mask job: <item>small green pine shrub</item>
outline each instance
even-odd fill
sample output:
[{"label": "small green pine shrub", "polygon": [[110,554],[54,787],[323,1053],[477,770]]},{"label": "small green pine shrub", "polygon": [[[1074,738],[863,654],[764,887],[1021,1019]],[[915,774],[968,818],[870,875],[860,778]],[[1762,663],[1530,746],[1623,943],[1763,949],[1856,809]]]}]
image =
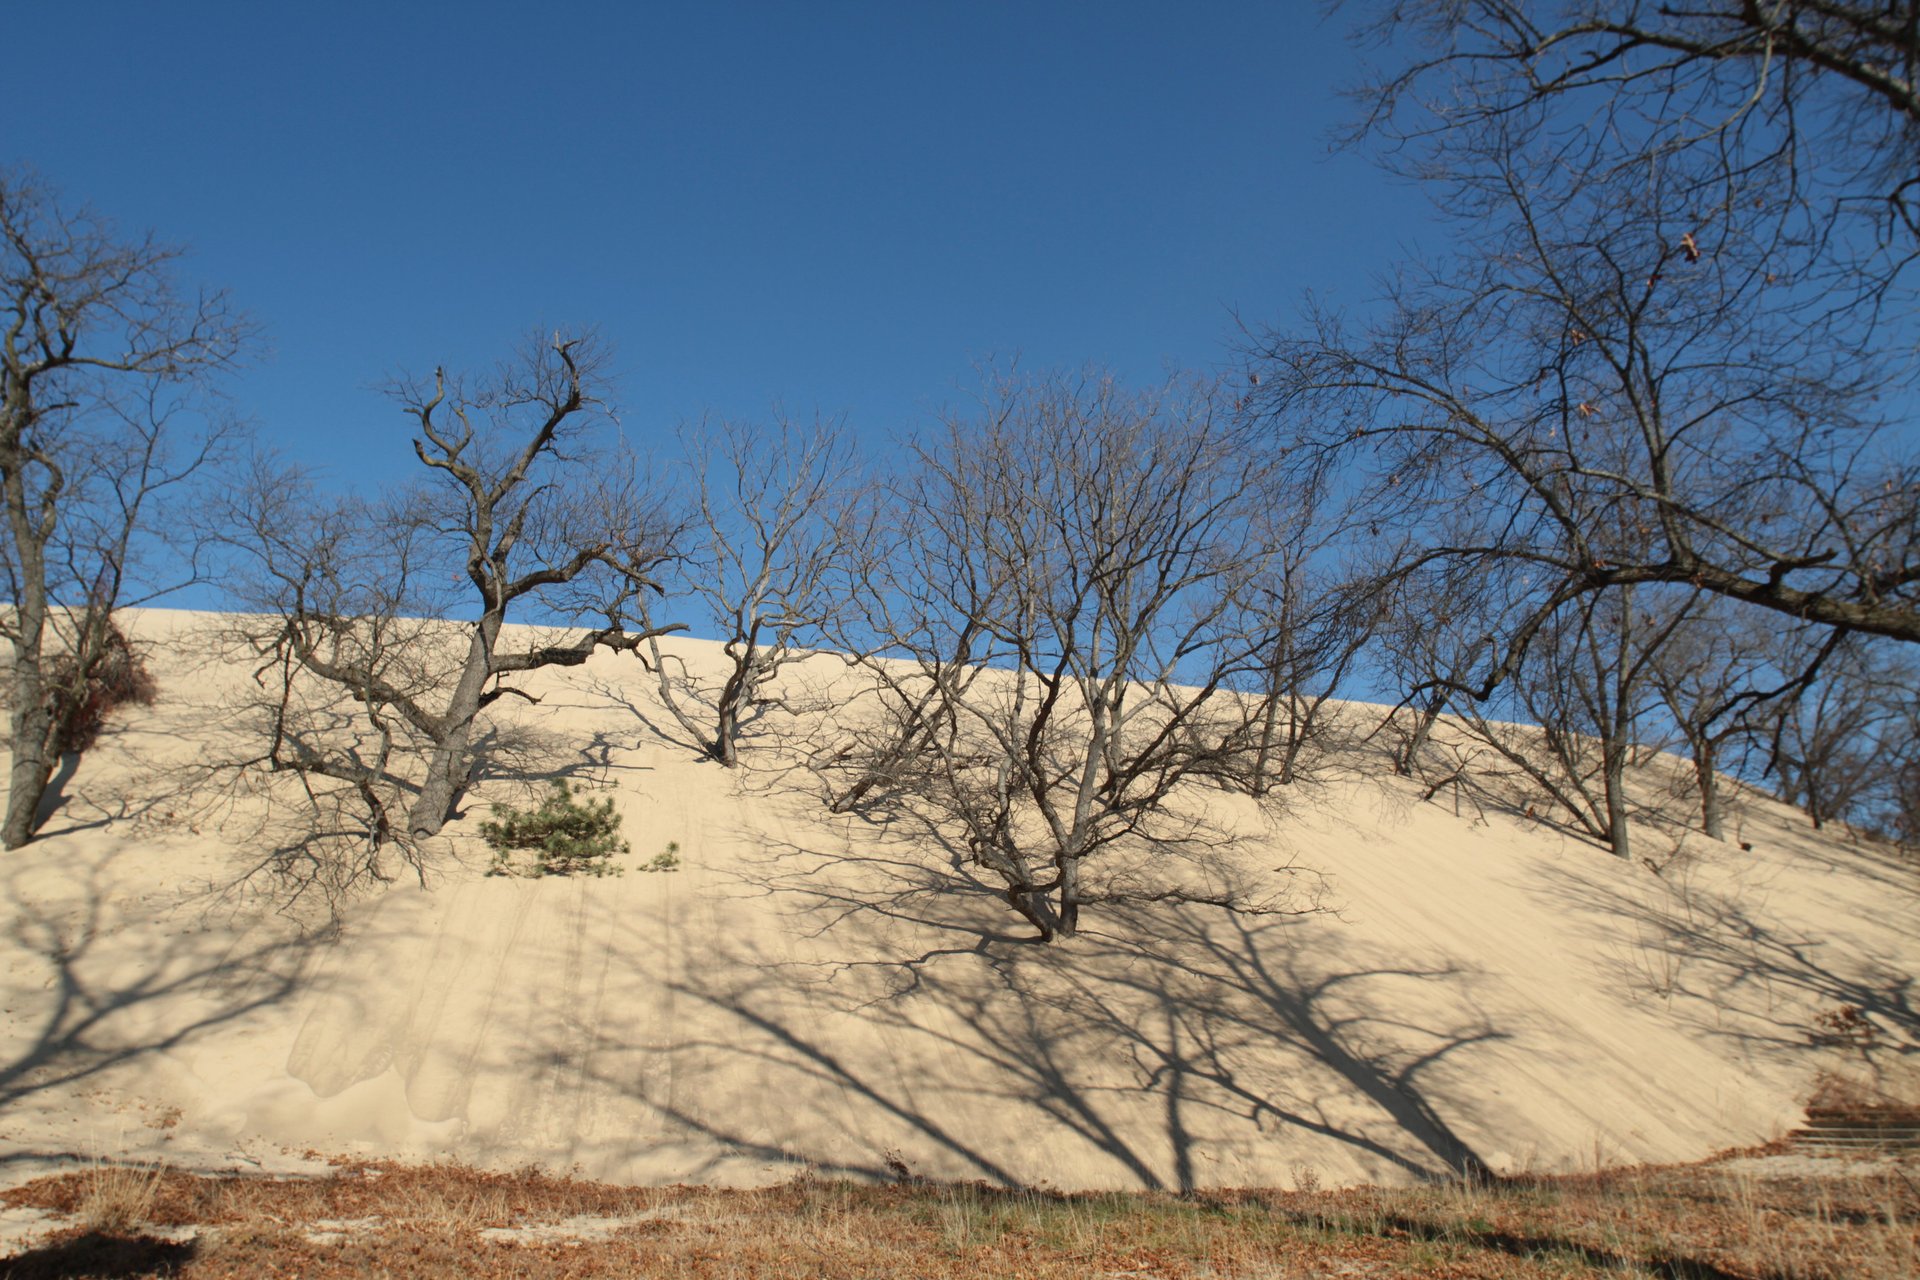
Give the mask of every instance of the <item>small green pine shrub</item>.
[{"label": "small green pine shrub", "polygon": [[669,842],[663,852],[656,855],[640,869],[649,872],[669,872],[677,870],[682,864],[678,855],[679,849],[677,842]]},{"label": "small green pine shrub", "polygon": [[621,820],[610,796],[594,801],[576,796],[566,781],[559,779],[537,809],[525,811],[509,806],[494,806],[495,820],[482,823],[481,834],[496,851],[494,872],[514,875],[513,854],[530,850],[534,861],[525,874],[533,876],[584,874],[598,876],[621,873],[611,862],[612,855],[629,852],[630,846],[617,835]]}]

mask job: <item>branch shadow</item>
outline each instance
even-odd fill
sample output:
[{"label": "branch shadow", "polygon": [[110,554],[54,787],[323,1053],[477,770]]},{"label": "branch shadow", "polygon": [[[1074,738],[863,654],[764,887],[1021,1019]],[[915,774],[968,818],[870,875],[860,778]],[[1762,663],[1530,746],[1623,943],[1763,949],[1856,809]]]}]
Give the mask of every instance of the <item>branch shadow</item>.
[{"label": "branch shadow", "polygon": [[[1666,976],[1666,994],[1690,997],[1693,1003],[1674,1010],[1703,1032],[1757,1046],[1804,1051],[1812,1045],[1804,1002],[1854,1007],[1906,1043],[1883,1042],[1875,1049],[1899,1056],[1920,1053],[1920,1017],[1914,975],[1873,959],[1849,972],[1821,957],[1827,941],[1762,918],[1750,903],[1690,886],[1676,891],[1682,900],[1667,909],[1623,890],[1616,882],[1567,869],[1551,895],[1567,909],[1599,910],[1633,927],[1647,961]],[[1622,962],[1619,977],[1629,985],[1645,985],[1645,975]],[[1746,1016],[1746,1025],[1729,1024],[1716,1015],[1731,1009]]]},{"label": "branch shadow", "polygon": [[468,788],[462,793],[460,807],[454,816],[463,814],[474,788],[490,782],[534,786],[559,779],[604,782],[614,774],[646,774],[654,771],[652,767],[631,762],[635,741],[601,728],[585,738],[538,733],[521,726],[490,725],[474,746],[474,765]]},{"label": "branch shadow", "polygon": [[[1644,1262],[1638,1258],[1560,1238],[1520,1235],[1508,1231],[1469,1231],[1464,1240],[1478,1248],[1523,1260],[1551,1259],[1563,1266],[1570,1261],[1599,1272],[1628,1271],[1633,1274],[1648,1274],[1661,1280],[1746,1280],[1745,1276],[1697,1259],[1677,1256],[1660,1256]],[[1461,1237],[1456,1227],[1439,1225],[1401,1214],[1392,1214],[1382,1219],[1382,1234],[1392,1233],[1432,1243],[1460,1243]]]},{"label": "branch shadow", "polygon": [[[126,941],[109,909],[114,899],[109,882],[112,863],[120,853],[79,868],[70,862],[61,868],[62,881],[83,886],[67,905],[41,900],[22,883],[26,874],[17,860],[9,869],[4,891],[11,916],[4,934],[14,953],[9,982],[17,1027],[6,1060],[0,1063],[0,1114],[39,1095],[68,1090],[126,1065],[175,1050],[212,1031],[289,999],[308,955],[322,941],[314,936],[284,933],[260,939],[214,927],[173,932],[158,946],[115,952],[108,940]],[[45,979],[38,983],[29,968],[44,966]]]},{"label": "branch shadow", "polygon": [[1492,1178],[1459,1126],[1465,1104],[1435,1082],[1442,1064],[1507,1035],[1477,1014],[1454,1021],[1395,1012],[1394,985],[1444,986],[1458,1003],[1473,977],[1457,968],[1368,963],[1345,956],[1339,936],[1294,917],[1245,917],[1225,908],[1172,902],[1102,908],[1098,922],[1067,943],[1041,944],[1003,932],[995,894],[883,842],[871,854],[831,854],[762,839],[765,849],[733,875],[731,893],[774,897],[806,946],[774,961],[715,940],[705,962],[669,980],[673,997],[697,1002],[729,1030],[666,1046],[728,1064],[799,1107],[850,1102],[905,1138],[862,1159],[810,1148],[799,1125],[783,1139],[754,1134],[746,1124],[649,1099],[676,1124],[729,1147],[852,1176],[902,1177],[918,1159],[948,1176],[1013,1187],[1044,1185],[1048,1167],[1103,1168],[1120,1184],[1182,1192],[1235,1180],[1239,1169],[1271,1170],[1278,1152],[1331,1143],[1367,1170],[1418,1181]]}]

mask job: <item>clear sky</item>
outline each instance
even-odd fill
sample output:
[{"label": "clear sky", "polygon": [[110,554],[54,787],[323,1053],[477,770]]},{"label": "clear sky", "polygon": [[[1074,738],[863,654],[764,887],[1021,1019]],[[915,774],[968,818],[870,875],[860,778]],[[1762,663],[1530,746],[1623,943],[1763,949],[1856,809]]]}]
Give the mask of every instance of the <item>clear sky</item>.
[{"label": "clear sky", "polygon": [[266,440],[342,480],[400,476],[409,465],[402,418],[369,389],[389,372],[485,362],[534,325],[597,324],[617,349],[622,417],[631,434],[663,431],[702,414],[840,413],[878,441],[962,397],[979,360],[1016,354],[1030,366],[1106,364],[1132,379],[1223,362],[1238,313],[1252,324],[1285,319],[1307,288],[1336,301],[1369,297],[1372,277],[1422,234],[1423,198],[1354,155],[1329,155],[1327,133],[1352,111],[1334,94],[1360,70],[1341,15],[1322,21],[1319,4],[548,4],[148,3],[12,6],[0,83],[1,161],[30,164],[73,199],[190,247],[193,275],[228,288],[266,326],[272,353],[233,387]]}]

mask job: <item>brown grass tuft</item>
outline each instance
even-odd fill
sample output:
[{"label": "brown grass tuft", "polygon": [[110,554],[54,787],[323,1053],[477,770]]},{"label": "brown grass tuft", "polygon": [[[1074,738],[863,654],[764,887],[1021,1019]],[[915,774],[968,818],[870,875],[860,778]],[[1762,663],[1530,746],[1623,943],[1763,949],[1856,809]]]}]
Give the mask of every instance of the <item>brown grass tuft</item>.
[{"label": "brown grass tuft", "polygon": [[77,1197],[71,1211],[84,1227],[103,1235],[127,1235],[150,1221],[164,1171],[160,1165],[123,1165],[100,1162],[81,1174]]}]

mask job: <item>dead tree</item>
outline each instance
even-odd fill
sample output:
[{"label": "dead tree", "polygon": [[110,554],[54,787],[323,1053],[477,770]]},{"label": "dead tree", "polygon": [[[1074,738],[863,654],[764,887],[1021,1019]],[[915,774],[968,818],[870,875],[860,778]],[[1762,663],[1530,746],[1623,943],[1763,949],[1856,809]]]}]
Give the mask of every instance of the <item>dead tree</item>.
[{"label": "dead tree", "polygon": [[1815,830],[1843,820],[1871,829],[1897,830],[1900,789],[1915,753],[1909,732],[1920,700],[1920,676],[1898,647],[1854,641],[1844,644],[1793,697],[1775,700],[1770,720],[1758,726],[1766,754],[1765,772],[1779,780],[1782,798],[1804,810]]},{"label": "dead tree", "polygon": [[[1906,227],[1915,125],[1907,103],[1859,91],[1854,71],[1876,76],[1875,59],[1911,44],[1911,33],[1846,40],[1846,67],[1823,64],[1812,29],[1849,5],[1667,6],[1598,0],[1551,24],[1537,7],[1490,0],[1455,3],[1386,4],[1397,33],[1433,38],[1431,58],[1389,80],[1379,122],[1453,224],[1456,250],[1400,271],[1383,306],[1360,324],[1315,312],[1256,341],[1262,383],[1252,398],[1299,457],[1342,470],[1346,490],[1386,536],[1409,539],[1408,571],[1437,560],[1487,569],[1502,561],[1553,585],[1501,640],[1475,687],[1488,689],[1523,659],[1528,638],[1576,597],[1653,584],[1706,591],[1795,621],[1911,642],[1920,639],[1920,468],[1905,417],[1911,298],[1855,254],[1871,247],[1831,221],[1840,201],[1895,193],[1860,174],[1840,180],[1855,157],[1897,166],[1900,228]],[[1841,102],[1884,113],[1863,150],[1828,111]],[[1719,89],[1740,82],[1785,115],[1754,114]],[[1843,95],[1796,115],[1787,85]],[[1667,38],[1681,28],[1717,33],[1692,53]],[[1796,182],[1820,174],[1818,200]],[[1900,229],[1902,261],[1916,246]]]},{"label": "dead tree", "polygon": [[28,174],[0,172],[0,497],[5,516],[0,562],[10,607],[0,614],[0,629],[14,650],[8,681],[12,758],[9,796],[0,842],[15,849],[32,838],[56,763],[82,741],[75,716],[95,698],[90,691],[110,665],[124,660],[125,642],[113,620],[116,609],[195,576],[193,564],[158,547],[163,506],[204,469],[231,431],[208,380],[234,363],[252,339],[252,329],[221,294],[180,290],[171,273],[180,251],[146,238],[124,239],[92,212],[64,207]]},{"label": "dead tree", "polygon": [[[999,385],[978,420],[953,420],[942,435],[913,449],[912,466],[878,497],[891,519],[876,522],[843,572],[859,612],[845,630],[875,637],[854,659],[872,679],[878,711],[828,762],[841,807],[899,805],[924,817],[1045,941],[1076,932],[1083,906],[1110,896],[1198,901],[1274,910],[1275,897],[1250,896],[1208,857],[1221,839],[1187,784],[1228,780],[1251,792],[1263,716],[1244,690],[1264,675],[1270,637],[1244,625],[1269,554],[1255,530],[1265,464],[1244,431],[1216,411],[1209,394],[1171,387],[1150,395],[1128,393],[1108,380],[1056,378]],[[1131,867],[1121,880],[1095,880],[1088,868],[1106,859]]]},{"label": "dead tree", "polygon": [[1265,565],[1246,587],[1248,634],[1259,637],[1259,673],[1249,705],[1254,713],[1252,754],[1244,776],[1254,796],[1264,796],[1275,786],[1290,786],[1338,747],[1333,700],[1383,621],[1384,594],[1375,580],[1344,562],[1332,544],[1337,532],[1318,519],[1315,502],[1277,492],[1252,532],[1265,554]]},{"label": "dead tree", "polygon": [[[1463,708],[1467,732],[1494,749],[1531,787],[1541,801],[1624,860],[1632,857],[1632,804],[1627,787],[1627,768],[1635,760],[1650,694],[1647,672],[1675,621],[1638,615],[1631,590],[1600,596],[1585,596],[1552,620],[1535,639],[1526,662],[1492,699]],[[1503,711],[1512,719],[1492,718]]]},{"label": "dead tree", "polygon": [[786,705],[772,690],[783,668],[810,655],[837,602],[829,577],[843,550],[841,517],[851,499],[855,464],[841,431],[827,423],[806,431],[783,419],[771,430],[728,421],[685,435],[696,514],[669,590],[698,602],[713,633],[722,641],[726,664],[718,680],[706,680],[650,639],[648,650],[663,704],[704,755],[730,769],[738,763],[742,739],[763,716]]},{"label": "dead tree", "polygon": [[[631,651],[670,626],[629,630],[638,595],[657,590],[656,573],[673,552],[673,530],[636,479],[580,440],[599,406],[600,350],[587,338],[559,336],[548,342],[532,341],[488,380],[470,385],[439,371],[425,382],[401,381],[390,390],[414,424],[413,450],[430,478],[379,502],[348,501],[310,520],[288,520],[277,512],[310,504],[296,478],[267,475],[236,515],[233,543],[254,558],[258,593],[275,620],[254,639],[263,672],[278,671],[287,709],[298,710],[298,686],[313,681],[354,706],[360,735],[346,748],[320,749],[285,716],[274,721],[266,767],[340,780],[367,797],[375,844],[396,834],[388,804],[370,797],[392,782],[412,790],[403,834],[415,841],[438,833],[475,771],[475,728],[482,711],[505,696],[534,701],[511,677],[542,668],[581,665],[599,648]],[[593,620],[521,648],[501,648],[511,609],[536,600],[568,621]]]}]

